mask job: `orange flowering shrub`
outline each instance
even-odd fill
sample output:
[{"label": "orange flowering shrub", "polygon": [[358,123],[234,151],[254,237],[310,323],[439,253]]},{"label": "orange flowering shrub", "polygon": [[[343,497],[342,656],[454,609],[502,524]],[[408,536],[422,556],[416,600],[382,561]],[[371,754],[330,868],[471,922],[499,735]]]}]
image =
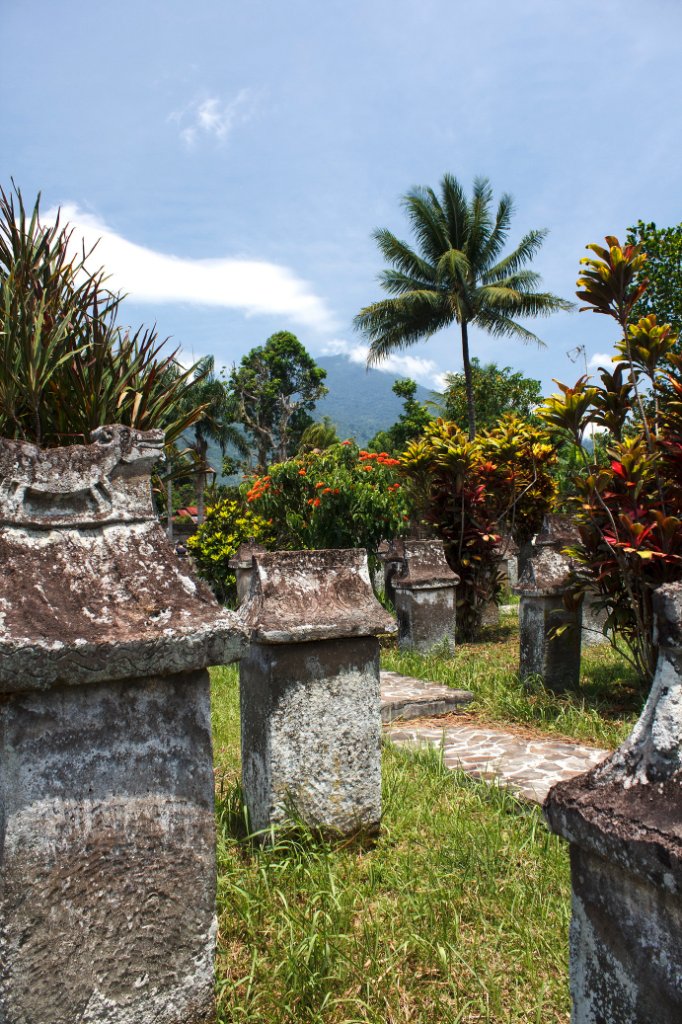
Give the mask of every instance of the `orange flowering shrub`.
[{"label": "orange flowering shrub", "polygon": [[377,453],[360,450],[353,441],[344,441],[321,452],[312,452],[271,467],[268,475],[251,480],[245,490],[246,500],[255,512],[271,522],[276,538],[275,546],[282,549],[366,547],[373,554],[382,539],[394,537],[404,532],[409,518],[407,498],[397,473],[400,462],[385,452]]}]

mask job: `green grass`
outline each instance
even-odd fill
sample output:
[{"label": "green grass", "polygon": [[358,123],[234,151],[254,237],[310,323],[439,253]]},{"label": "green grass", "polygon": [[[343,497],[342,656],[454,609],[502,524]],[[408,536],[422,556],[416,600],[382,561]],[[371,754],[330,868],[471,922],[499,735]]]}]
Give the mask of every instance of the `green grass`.
[{"label": "green grass", "polygon": [[615,748],[627,737],[641,710],[644,695],[635,675],[626,661],[608,645],[586,649],[583,655],[579,690],[557,696],[537,682],[529,686],[522,683],[518,676],[519,646],[517,617],[511,614],[502,616],[500,628],[488,630],[484,637],[485,642],[458,645],[452,657],[444,656],[440,653],[425,656],[412,652],[399,652],[393,641],[382,650],[382,666],[387,669],[473,691],[476,699],[466,710],[484,721],[495,723],[508,723],[562,735],[602,747]]},{"label": "green grass", "polygon": [[388,745],[383,753],[384,815],[381,834],[375,842],[328,843],[301,830],[279,836],[271,849],[259,849],[247,837],[239,783],[239,745],[237,672],[228,668],[213,671],[213,706],[217,788],[219,928],[218,999],[220,1023],[327,1024],[564,1024],[570,1019],[566,972],[569,889],[567,848],[544,828],[539,810],[521,805],[504,790],[471,781],[446,769],[437,751],[410,753]]}]

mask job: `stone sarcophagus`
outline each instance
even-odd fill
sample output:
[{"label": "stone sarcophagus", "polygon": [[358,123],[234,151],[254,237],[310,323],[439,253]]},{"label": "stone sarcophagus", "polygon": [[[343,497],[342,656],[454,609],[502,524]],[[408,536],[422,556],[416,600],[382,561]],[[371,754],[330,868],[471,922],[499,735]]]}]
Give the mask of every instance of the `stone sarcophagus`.
[{"label": "stone sarcophagus", "polygon": [[652,688],[642,714],[629,739],[609,759],[587,773],[552,787],[543,809],[551,829],[570,842],[572,885],[572,919],[570,935],[570,977],[573,1005],[572,1024],[678,1024],[682,1019],[682,583],[665,585],[654,594],[660,655]]},{"label": "stone sarcophagus", "polygon": [[188,574],[155,520],[149,471],[162,452],[163,434],[113,427],[96,430],[92,444],[44,450],[22,442],[0,440],[0,1020],[5,1024],[157,1024],[206,1024],[214,1020],[215,869],[212,759],[207,666],[236,659],[245,637],[232,614],[221,611],[207,589]]},{"label": "stone sarcophagus", "polygon": [[253,832],[260,832],[291,817],[335,835],[377,831],[381,817],[381,731],[378,634],[396,631],[394,622],[373,596],[365,550],[321,550],[256,553],[249,599],[239,612],[250,636],[249,649],[240,662],[240,681],[243,790]]},{"label": "stone sarcophagus", "polygon": [[539,676],[546,687],[558,692],[578,687],[580,676],[581,636],[581,609],[579,601],[572,599],[571,562],[562,550],[577,539],[577,530],[565,516],[547,516],[542,530],[534,539],[531,556],[527,559],[514,591],[520,595],[519,621],[520,633],[520,677]]},{"label": "stone sarcophagus", "polygon": [[455,591],[459,578],[448,565],[441,540],[404,540],[403,545],[403,564],[393,578],[396,612],[398,623],[398,642],[401,649],[412,649],[425,653],[442,644],[454,650],[455,642],[456,610]]}]

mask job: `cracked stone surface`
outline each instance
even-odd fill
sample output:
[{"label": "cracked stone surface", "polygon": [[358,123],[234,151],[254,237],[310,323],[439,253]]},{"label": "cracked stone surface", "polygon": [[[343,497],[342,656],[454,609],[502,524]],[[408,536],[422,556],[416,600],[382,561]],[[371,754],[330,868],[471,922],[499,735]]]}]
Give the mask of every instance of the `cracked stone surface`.
[{"label": "cracked stone surface", "polygon": [[510,788],[519,796],[534,803],[542,803],[550,788],[559,781],[567,780],[592,768],[610,755],[610,751],[590,747],[551,737],[530,737],[484,726],[464,725],[444,728],[429,726],[417,726],[413,728],[389,727],[385,734],[395,744],[443,746],[445,763],[450,769],[463,771],[474,778],[495,782]]},{"label": "cracked stone surface", "polygon": [[382,670],[380,676],[381,698],[381,718],[384,723],[400,720],[407,720],[449,713],[461,709],[473,700],[473,695],[470,691],[456,689],[389,671]]}]

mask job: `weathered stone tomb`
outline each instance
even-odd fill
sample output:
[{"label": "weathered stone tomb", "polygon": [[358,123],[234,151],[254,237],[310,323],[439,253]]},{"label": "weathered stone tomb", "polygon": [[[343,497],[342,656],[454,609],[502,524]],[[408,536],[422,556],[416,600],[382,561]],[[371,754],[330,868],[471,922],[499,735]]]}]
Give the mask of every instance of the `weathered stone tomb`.
[{"label": "weathered stone tomb", "polygon": [[243,789],[253,831],[258,832],[291,816],[330,833],[376,832],[381,819],[381,732],[378,634],[395,632],[395,623],[373,596],[364,549],[259,553],[254,554],[254,575],[248,600],[239,613],[252,641],[240,664]]},{"label": "weathered stone tomb", "polygon": [[394,578],[403,568],[405,556],[404,542],[402,538],[396,538],[390,541],[382,541],[378,548],[377,555],[383,566],[383,583],[385,596],[395,608],[395,599]]},{"label": "weathered stone tomb", "polygon": [[441,540],[404,540],[403,545],[403,561],[399,571],[393,575],[396,614],[398,622],[398,641],[400,649],[414,649],[425,653],[442,644],[454,650],[455,642],[456,610],[455,593],[459,578],[448,565]]},{"label": "weathered stone tomb", "polygon": [[538,675],[546,687],[558,692],[578,687],[580,674],[581,636],[581,605],[571,597],[570,559],[561,550],[576,539],[577,534],[575,529],[565,517],[547,516],[542,530],[535,538],[531,555],[526,562],[514,591],[520,595],[519,621],[520,629],[520,674],[522,678]]},{"label": "weathered stone tomb", "polygon": [[552,788],[543,807],[551,828],[570,842],[573,910],[570,937],[570,978],[574,1024],[679,1024],[682,1019],[682,583],[661,587],[654,596],[660,651],[655,677],[645,708],[629,739],[610,758],[589,772]]},{"label": "weathered stone tomb", "polygon": [[212,759],[207,666],[236,659],[245,639],[233,615],[220,610],[209,591],[189,576],[154,518],[149,471],[162,452],[163,434],[113,427],[96,430],[93,445],[41,450],[30,444],[0,440],[0,1020],[5,1024],[204,1024],[214,1021],[215,866]]}]

